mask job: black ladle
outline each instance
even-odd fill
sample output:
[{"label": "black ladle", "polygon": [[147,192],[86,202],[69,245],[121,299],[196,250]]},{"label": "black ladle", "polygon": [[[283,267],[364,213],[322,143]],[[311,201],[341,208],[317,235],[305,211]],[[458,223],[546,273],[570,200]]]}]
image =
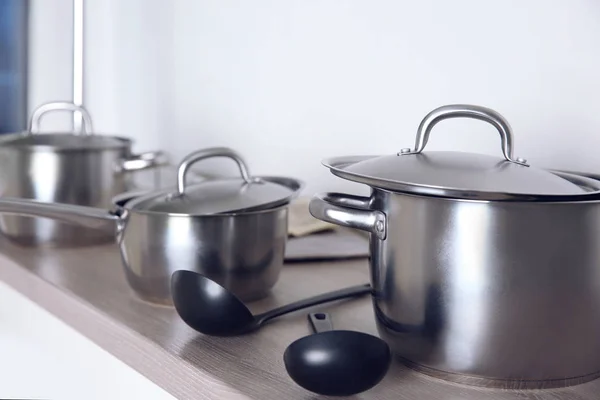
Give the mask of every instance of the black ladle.
[{"label": "black ladle", "polygon": [[344,330],[334,330],[329,315],[325,313],[310,313],[309,319],[316,333],[297,340],[288,346],[284,354],[284,363],[289,376],[300,386],[314,393],[330,396],[348,396],[360,393],[370,389],[379,383],[385,376],[391,363],[391,352],[387,343],[378,337],[361,332]]},{"label": "black ladle", "polygon": [[197,331],[207,335],[218,336],[230,336],[244,334],[260,328],[264,323],[276,317],[302,309],[321,304],[350,297],[355,297],[371,293],[371,286],[367,284],[360,285],[326,293],[282,306],[258,315],[253,315],[246,305],[231,292],[211,279],[194,271],[184,270],[178,270],[173,273],[171,279],[171,289],[174,305],[179,315],[185,323]]}]

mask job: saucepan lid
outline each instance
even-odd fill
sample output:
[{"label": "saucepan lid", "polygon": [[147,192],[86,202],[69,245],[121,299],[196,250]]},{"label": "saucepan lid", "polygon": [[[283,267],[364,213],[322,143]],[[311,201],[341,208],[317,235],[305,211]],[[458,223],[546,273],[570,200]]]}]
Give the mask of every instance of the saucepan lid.
[{"label": "saucepan lid", "polygon": [[[380,156],[355,156],[331,158],[323,161],[324,165],[330,168],[332,173],[343,178],[387,190],[424,195],[456,198],[490,200],[510,200],[517,201],[578,199],[600,190],[600,182],[582,177],[574,179],[567,174],[560,174],[530,165],[525,159],[513,156],[513,134],[509,123],[497,112],[488,108],[474,105],[446,105],[431,111],[422,121],[418,127],[414,149],[406,148],[395,154]],[[442,120],[461,117],[482,120],[494,126],[500,134],[502,157],[455,151],[423,151],[428,141],[432,128]]]},{"label": "saucepan lid", "polygon": [[[139,211],[190,215],[194,216],[257,211],[277,207],[288,203],[298,195],[303,186],[302,182],[293,178],[279,177],[255,177],[250,175],[248,168],[241,155],[229,148],[223,147],[215,147],[201,150],[191,153],[182,160],[178,166],[176,190],[168,189],[139,196],[125,203],[125,207]],[[191,166],[195,163],[212,157],[225,157],[235,161],[239,169],[240,177],[222,178],[213,178],[189,185],[186,182],[186,176]]]},{"label": "saucepan lid", "polygon": [[[32,150],[55,150],[65,151],[113,149],[117,149],[126,147],[130,145],[130,140],[114,136],[102,135],[94,134],[92,121],[89,112],[83,107],[67,102],[52,102],[41,105],[33,112],[29,122],[29,127],[27,131],[20,133],[10,134],[1,140],[1,146]],[[59,111],[79,112],[82,117],[82,130],[79,132],[55,132],[40,134],[40,121],[42,116],[50,112],[54,112]]]}]

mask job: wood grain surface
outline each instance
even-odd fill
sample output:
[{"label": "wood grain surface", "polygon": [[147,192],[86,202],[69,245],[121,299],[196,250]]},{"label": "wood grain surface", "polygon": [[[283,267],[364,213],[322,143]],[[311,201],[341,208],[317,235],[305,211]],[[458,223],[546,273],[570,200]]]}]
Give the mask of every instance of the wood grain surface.
[{"label": "wood grain surface", "polygon": [[285,253],[285,260],[288,262],[321,261],[360,258],[367,258],[369,254],[369,243],[368,238],[363,235],[357,234],[355,230],[341,228],[331,231],[321,232],[309,235],[298,237],[290,237],[287,242]]},{"label": "wood grain surface", "polygon": [[[0,278],[166,390],[180,399],[323,399],[299,387],[286,374],[282,358],[285,348],[294,340],[311,333],[304,310],[274,321],[253,334],[230,338],[214,338],[198,334],[184,324],[172,308],[150,304],[138,299],[127,285],[116,247],[112,245],[74,249],[49,249],[20,247],[0,238]],[[394,362],[390,372],[379,385],[353,399],[397,400],[434,399],[457,400],[506,400],[510,399],[553,400],[600,400],[600,380],[562,389],[530,390],[507,390],[478,388],[439,380],[420,373]],[[368,281],[367,259],[286,264],[280,279],[269,298],[249,305],[255,312],[330,290]],[[314,308],[330,312],[335,328],[358,330],[377,335],[369,297]]]}]

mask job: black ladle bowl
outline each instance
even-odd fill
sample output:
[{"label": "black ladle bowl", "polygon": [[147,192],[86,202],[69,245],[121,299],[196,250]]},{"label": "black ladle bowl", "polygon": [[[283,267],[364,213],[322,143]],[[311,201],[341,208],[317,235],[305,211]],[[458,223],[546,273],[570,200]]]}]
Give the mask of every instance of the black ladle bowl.
[{"label": "black ladle bowl", "polygon": [[329,315],[325,313],[309,314],[309,318],[316,333],[297,340],[288,346],[284,354],[284,363],[289,376],[300,386],[314,393],[330,396],[348,396],[360,393],[370,389],[379,383],[385,376],[390,366],[392,357],[390,349],[386,342],[378,337],[361,332],[344,330],[333,330]]},{"label": "black ladle bowl", "polygon": [[194,271],[184,270],[178,270],[173,273],[171,279],[171,290],[175,309],[183,321],[192,328],[201,333],[214,336],[230,336],[244,334],[258,329],[266,322],[276,317],[312,306],[346,298],[359,296],[371,293],[371,285],[365,284],[351,287],[323,294],[286,305],[255,316],[251,312],[242,301],[237,298],[233,293],[211,279]]}]

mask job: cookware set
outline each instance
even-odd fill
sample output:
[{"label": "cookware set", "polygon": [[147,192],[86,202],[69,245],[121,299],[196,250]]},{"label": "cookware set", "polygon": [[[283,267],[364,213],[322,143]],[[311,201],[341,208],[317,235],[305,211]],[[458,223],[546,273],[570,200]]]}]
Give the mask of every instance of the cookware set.
[{"label": "cookware set", "polygon": [[[86,110],[68,103],[53,103],[40,107],[32,117],[29,131],[4,137],[0,143],[0,228],[3,234],[23,244],[83,245],[111,239],[117,243],[128,283],[139,297],[155,303],[173,305],[185,324],[204,334],[223,336],[249,334],[279,315],[327,302],[370,294],[379,338],[357,332],[330,331],[309,336],[290,346],[285,355],[286,368],[295,382],[318,394],[346,395],[365,391],[379,382],[388,370],[390,353],[407,366],[440,378],[484,386],[554,387],[576,384],[600,377],[600,181],[594,174],[542,169],[513,154],[513,130],[502,115],[486,107],[462,104],[441,106],[428,113],[417,128],[414,148],[405,148],[391,154],[338,156],[321,161],[334,176],[369,187],[369,197],[330,192],[313,195],[308,206],[311,215],[325,222],[364,231],[369,237],[370,284],[328,293],[254,316],[243,303],[266,297],[280,276],[288,233],[288,207],[303,189],[303,181],[286,176],[253,176],[241,155],[229,148],[219,147],[196,150],[179,162],[174,186],[136,192],[127,182],[127,173],[166,164],[161,152],[133,155],[129,139],[95,134]],[[451,151],[424,151],[433,129],[439,122],[452,118],[476,119],[494,126],[500,137],[500,156]],[[83,115],[84,132],[39,134],[39,119],[44,113],[56,110],[78,111]],[[189,183],[190,166],[212,157],[236,163],[240,175]],[[306,354],[313,348],[330,355],[329,364],[311,362]],[[359,366],[373,363],[369,377]],[[350,351],[344,344],[367,348],[371,350]],[[311,313],[313,323],[320,318]]]},{"label": "cookware set", "polygon": [[[125,137],[101,135],[94,132],[91,117],[85,108],[66,102],[55,102],[42,105],[33,112],[27,132],[10,134],[0,136],[0,196],[13,197],[68,204],[76,204],[94,207],[109,207],[113,196],[132,189],[132,172],[166,165],[168,161],[163,153],[159,151],[136,154],[131,153],[132,141]],[[87,229],[46,219],[9,215],[3,215],[0,219],[0,231],[14,241],[27,245],[67,246],[86,245],[107,242],[115,236],[111,229]],[[57,111],[80,112],[83,118],[83,128],[81,132],[58,132],[40,133],[40,123],[42,115]]]},{"label": "cookware set", "polygon": [[[283,262],[287,231],[287,206],[304,185],[298,180],[282,177],[251,177],[244,162],[239,154],[228,148],[211,148],[193,152],[182,160],[178,168],[177,187],[120,196],[120,200],[115,207],[108,209],[69,204],[49,203],[26,199],[0,197],[0,212],[47,218],[84,227],[111,231],[118,245],[127,279],[133,290],[142,298],[155,303],[172,304],[170,285],[171,274],[180,268],[200,272],[224,285],[243,300],[255,300],[265,296],[278,279]],[[212,179],[190,185],[186,185],[186,174],[192,164],[211,157],[226,157],[236,161],[240,170],[241,178]]]}]

